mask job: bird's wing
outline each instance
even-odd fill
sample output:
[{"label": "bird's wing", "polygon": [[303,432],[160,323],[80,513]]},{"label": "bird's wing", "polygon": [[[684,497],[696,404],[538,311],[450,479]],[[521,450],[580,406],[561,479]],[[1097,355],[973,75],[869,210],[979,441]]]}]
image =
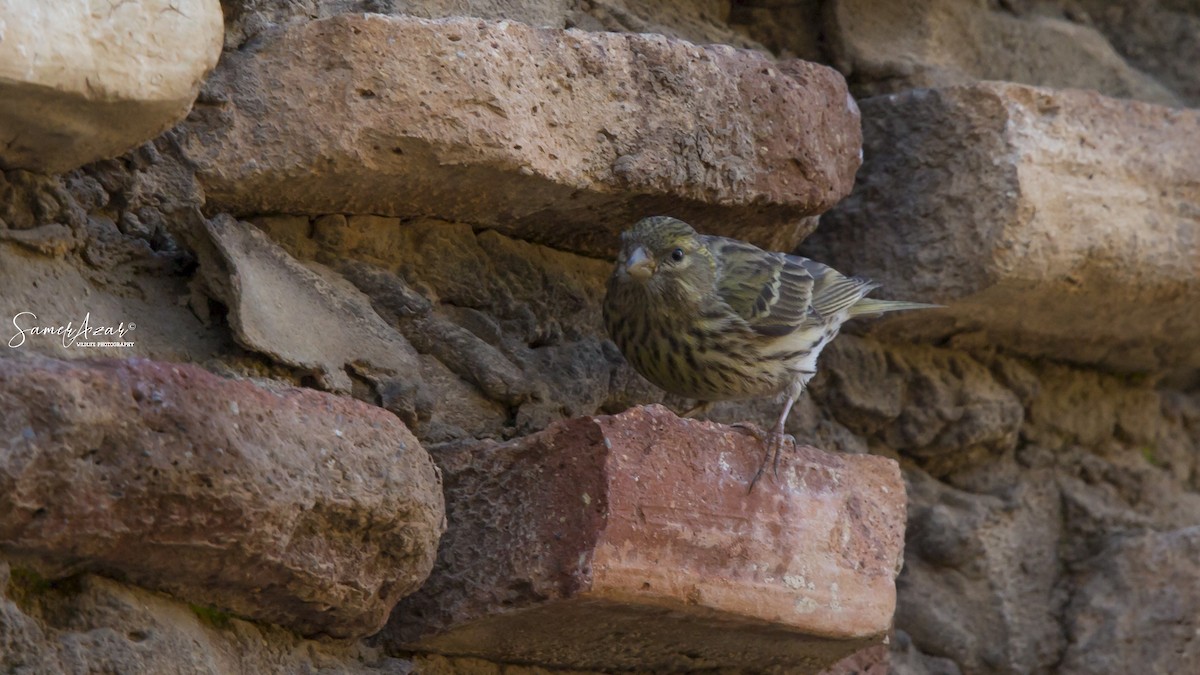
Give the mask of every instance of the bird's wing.
[{"label": "bird's wing", "polygon": [[767,252],[740,241],[714,237],[709,242],[718,265],[717,291],[720,297],[758,333],[770,336],[782,336],[795,331],[808,314],[813,295],[814,279],[801,263],[802,259],[780,253]]},{"label": "bird's wing", "polygon": [[862,299],[865,295],[878,286],[875,282],[859,277],[848,277],[828,266],[821,263],[797,256],[789,256],[799,262],[808,272],[814,280],[811,304],[814,311],[822,317],[831,317],[850,308]]}]

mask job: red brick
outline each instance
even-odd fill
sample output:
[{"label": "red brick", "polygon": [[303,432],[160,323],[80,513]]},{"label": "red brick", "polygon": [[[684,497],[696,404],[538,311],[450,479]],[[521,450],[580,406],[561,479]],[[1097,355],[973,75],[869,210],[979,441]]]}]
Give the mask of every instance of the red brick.
[{"label": "red brick", "polygon": [[398,606],[383,637],[392,647],[575,668],[683,669],[722,666],[808,665],[816,670],[865,646],[878,643],[890,628],[895,602],[894,580],[902,558],[906,495],[896,462],[870,455],[834,455],[803,445],[784,457],[778,478],[766,477],[748,494],[748,483],[763,457],[760,443],[746,433],[711,423],[680,419],[656,405],[609,417],[580,418],[557,424],[546,431],[505,444],[468,444],[442,455],[450,525],[429,583]]}]

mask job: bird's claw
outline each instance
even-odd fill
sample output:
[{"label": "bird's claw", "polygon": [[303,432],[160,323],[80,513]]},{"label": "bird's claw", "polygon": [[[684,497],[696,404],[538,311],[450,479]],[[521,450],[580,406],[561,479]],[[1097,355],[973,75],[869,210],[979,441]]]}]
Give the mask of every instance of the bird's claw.
[{"label": "bird's claw", "polygon": [[773,474],[777,479],[780,457],[786,445],[790,445],[794,449],[797,445],[794,437],[779,430],[766,431],[754,425],[745,423],[736,423],[732,426],[748,433],[753,436],[764,445],[765,451],[763,461],[751,481],[748,492],[752,492],[755,485],[765,470],[769,462],[772,466]]}]

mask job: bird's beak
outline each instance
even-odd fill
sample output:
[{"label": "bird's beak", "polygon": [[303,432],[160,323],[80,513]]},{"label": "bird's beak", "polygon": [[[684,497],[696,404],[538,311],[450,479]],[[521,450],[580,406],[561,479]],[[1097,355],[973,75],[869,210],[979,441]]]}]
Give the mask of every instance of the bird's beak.
[{"label": "bird's beak", "polygon": [[631,276],[640,281],[645,281],[654,273],[655,269],[654,263],[647,254],[644,248],[639,246],[631,253],[627,259],[625,267],[626,272]]}]

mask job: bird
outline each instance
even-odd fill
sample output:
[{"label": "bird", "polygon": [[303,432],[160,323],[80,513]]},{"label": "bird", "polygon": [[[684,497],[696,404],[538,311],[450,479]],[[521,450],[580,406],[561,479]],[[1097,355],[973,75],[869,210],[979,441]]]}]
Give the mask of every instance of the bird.
[{"label": "bird", "polygon": [[879,285],[865,278],[846,276],[829,266],[801,256],[764,250],[745,241],[699,233],[686,222],[667,215],[643,218],[620,235],[620,248],[602,306],[604,327],[629,364],[646,379],[663,390],[697,402],[681,415],[691,418],[708,410],[715,402],[782,396],[783,408],[770,433],[748,424],[734,425],[752,432],[767,448],[762,464],[750,483],[751,490],[770,461],[777,476],[779,456],[785,444],[795,440],[783,432],[791,409],[816,373],[819,354],[837,336],[844,321],[855,317],[901,310],[936,308],[940,305],[866,298]]}]

